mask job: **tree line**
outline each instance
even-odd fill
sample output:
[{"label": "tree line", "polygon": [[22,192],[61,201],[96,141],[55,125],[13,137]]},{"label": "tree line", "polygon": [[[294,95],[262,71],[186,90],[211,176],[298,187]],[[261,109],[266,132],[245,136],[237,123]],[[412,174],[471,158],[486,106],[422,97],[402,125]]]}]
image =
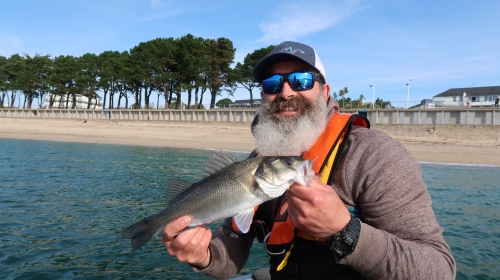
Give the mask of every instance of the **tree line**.
[{"label": "tree line", "polygon": [[[52,58],[50,54],[45,55],[37,54],[33,56],[15,54],[8,58],[0,56],[0,108],[7,101],[8,107],[13,107],[16,97],[24,97],[23,108],[31,108],[36,98],[39,107],[52,108],[56,96],[64,97],[65,102],[59,107],[75,109],[77,94],[88,97],[87,109],[91,109],[91,101],[96,99],[98,91],[103,94],[103,108],[113,109],[116,99],[117,109],[124,102],[124,107],[129,108],[129,98],[133,97],[135,101],[130,107],[135,108],[151,108],[152,93],[156,92],[157,102],[157,110],[160,97],[165,99],[166,108],[181,108],[181,93],[187,93],[187,108],[202,108],[203,98],[207,91],[210,95],[210,108],[214,108],[216,96],[225,91],[232,95],[238,86],[248,89],[250,93],[250,100],[253,100],[252,90],[260,85],[253,77],[252,72],[256,63],[273,49],[273,45],[255,51],[246,56],[243,63],[238,63],[232,68],[235,52],[232,41],[226,38],[206,39],[188,34],[179,38],[159,38],[141,43],[127,51],[105,51],[99,54],[87,53],[79,57],[68,55],[62,55]],[[47,102],[44,107],[45,98]]]},{"label": "tree line", "polygon": [[[348,87],[345,87],[339,90],[339,94],[337,96],[337,92],[333,92],[332,97],[338,101],[340,108],[344,108],[348,109],[353,108],[392,108],[392,105],[390,101],[385,101],[380,98],[376,98],[375,103],[371,102],[367,102],[365,97],[362,93],[358,99],[352,99],[349,97],[346,98],[345,95],[349,93]],[[341,100],[337,100],[340,96]]]},{"label": "tree line", "polygon": [[[255,80],[252,73],[255,65],[273,49],[274,45],[256,50],[246,55],[242,63],[238,62],[231,69],[236,49],[228,38],[208,39],[188,34],[179,38],[157,38],[146,42],[142,42],[127,51],[105,51],[99,54],[87,53],[79,57],[68,55],[62,55],[52,58],[50,54],[45,55],[37,54],[33,56],[15,54],[7,58],[0,55],[0,108],[6,103],[10,107],[14,107],[16,97],[24,99],[22,107],[30,109],[37,99],[39,108],[52,108],[55,101],[60,97],[59,108],[76,109],[77,95],[87,96],[87,109],[91,109],[92,100],[96,101],[98,92],[103,94],[103,108],[113,109],[116,103],[116,108],[151,109],[152,99],[156,93],[156,109],[158,109],[160,98],[164,99],[167,108],[181,108],[181,94],[187,92],[187,109],[203,109],[203,99],[206,92],[210,93],[210,108],[220,105],[215,102],[217,96],[225,92],[232,96],[238,87],[248,89],[250,102],[253,103],[253,90],[261,85]],[[358,100],[344,97],[349,91],[345,86],[338,95],[334,92],[332,96],[335,99],[341,98],[340,107],[346,107],[345,103],[359,102],[363,104],[364,98],[362,94]],[[217,102],[222,104],[231,103],[230,99],[224,99]],[[129,106],[129,97],[133,97],[135,102]],[[98,102],[93,102],[94,108]]]}]

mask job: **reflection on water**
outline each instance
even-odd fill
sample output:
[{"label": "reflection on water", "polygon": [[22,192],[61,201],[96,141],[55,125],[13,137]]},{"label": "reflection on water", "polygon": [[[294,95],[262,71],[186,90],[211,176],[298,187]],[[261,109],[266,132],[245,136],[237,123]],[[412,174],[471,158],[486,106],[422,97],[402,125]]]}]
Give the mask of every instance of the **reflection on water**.
[{"label": "reflection on water", "polygon": [[[124,278],[203,279],[202,275],[194,272],[185,264],[177,262],[165,252],[158,236],[146,244],[142,250],[131,251],[130,240],[121,237],[120,231],[131,223],[161,210],[165,201],[166,183],[169,177],[178,177],[193,181],[199,180],[203,172],[205,162],[214,151],[120,146],[41,141],[0,139],[0,245],[1,279],[29,279],[94,278],[101,279]],[[499,207],[498,183],[496,179],[500,173],[500,168],[422,164],[424,179],[429,187],[438,220],[445,230],[444,235],[451,247],[458,264],[458,279],[490,279],[500,274],[495,262],[500,256],[499,249],[500,221],[496,212]],[[259,243],[252,248],[249,261],[243,270],[243,274],[267,265],[267,258]],[[235,153],[240,160],[246,157],[245,153]]]}]

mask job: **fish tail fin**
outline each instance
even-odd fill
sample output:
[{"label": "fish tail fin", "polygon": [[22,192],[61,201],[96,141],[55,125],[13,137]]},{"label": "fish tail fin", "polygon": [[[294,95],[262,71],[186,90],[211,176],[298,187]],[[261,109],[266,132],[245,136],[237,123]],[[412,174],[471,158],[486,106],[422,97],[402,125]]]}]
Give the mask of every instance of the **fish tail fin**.
[{"label": "fish tail fin", "polygon": [[121,233],[122,236],[132,240],[132,249],[135,250],[139,249],[161,230],[161,228],[151,223],[150,218],[146,218],[124,229]]}]

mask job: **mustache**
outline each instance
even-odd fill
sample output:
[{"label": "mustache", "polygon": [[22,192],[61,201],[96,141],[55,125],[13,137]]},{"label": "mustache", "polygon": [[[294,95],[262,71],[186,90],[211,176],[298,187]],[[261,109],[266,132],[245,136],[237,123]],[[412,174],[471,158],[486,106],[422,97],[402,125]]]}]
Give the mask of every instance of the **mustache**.
[{"label": "mustache", "polygon": [[299,96],[289,99],[285,99],[281,97],[278,97],[270,103],[265,104],[265,108],[266,113],[271,115],[281,112],[279,111],[290,110],[304,112],[312,108],[313,106],[313,102],[304,98],[299,95]]}]

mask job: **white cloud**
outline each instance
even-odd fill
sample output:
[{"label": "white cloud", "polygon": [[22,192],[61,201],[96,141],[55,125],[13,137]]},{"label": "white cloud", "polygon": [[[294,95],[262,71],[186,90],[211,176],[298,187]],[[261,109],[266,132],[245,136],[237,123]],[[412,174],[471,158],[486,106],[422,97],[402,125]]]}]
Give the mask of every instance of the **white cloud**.
[{"label": "white cloud", "polygon": [[186,8],[182,5],[177,3],[177,0],[164,1],[160,0],[152,0],[151,6],[154,10],[151,15],[143,16],[133,21],[136,22],[142,22],[156,20],[169,17],[175,16],[179,14],[187,14],[195,12],[204,11],[208,11],[218,9],[218,7],[200,8],[196,7],[195,9],[191,4]]},{"label": "white cloud", "polygon": [[287,2],[287,6],[278,7],[276,12],[272,15],[275,19],[271,21],[260,24],[259,27],[264,35],[257,41],[264,42],[269,42],[287,40],[294,40],[331,27],[336,25],[360,10],[366,8],[366,6],[360,6],[357,0],[349,0],[337,5],[326,5],[330,2],[324,2],[313,4],[307,3],[293,3]]},{"label": "white cloud", "polygon": [[173,4],[178,0],[167,0],[169,1],[161,0],[151,0],[151,8],[155,9],[160,8],[167,7],[165,6]]},{"label": "white cloud", "polygon": [[164,6],[164,4],[162,0],[152,0],[151,3],[151,8],[156,9],[156,8],[160,8]]}]

